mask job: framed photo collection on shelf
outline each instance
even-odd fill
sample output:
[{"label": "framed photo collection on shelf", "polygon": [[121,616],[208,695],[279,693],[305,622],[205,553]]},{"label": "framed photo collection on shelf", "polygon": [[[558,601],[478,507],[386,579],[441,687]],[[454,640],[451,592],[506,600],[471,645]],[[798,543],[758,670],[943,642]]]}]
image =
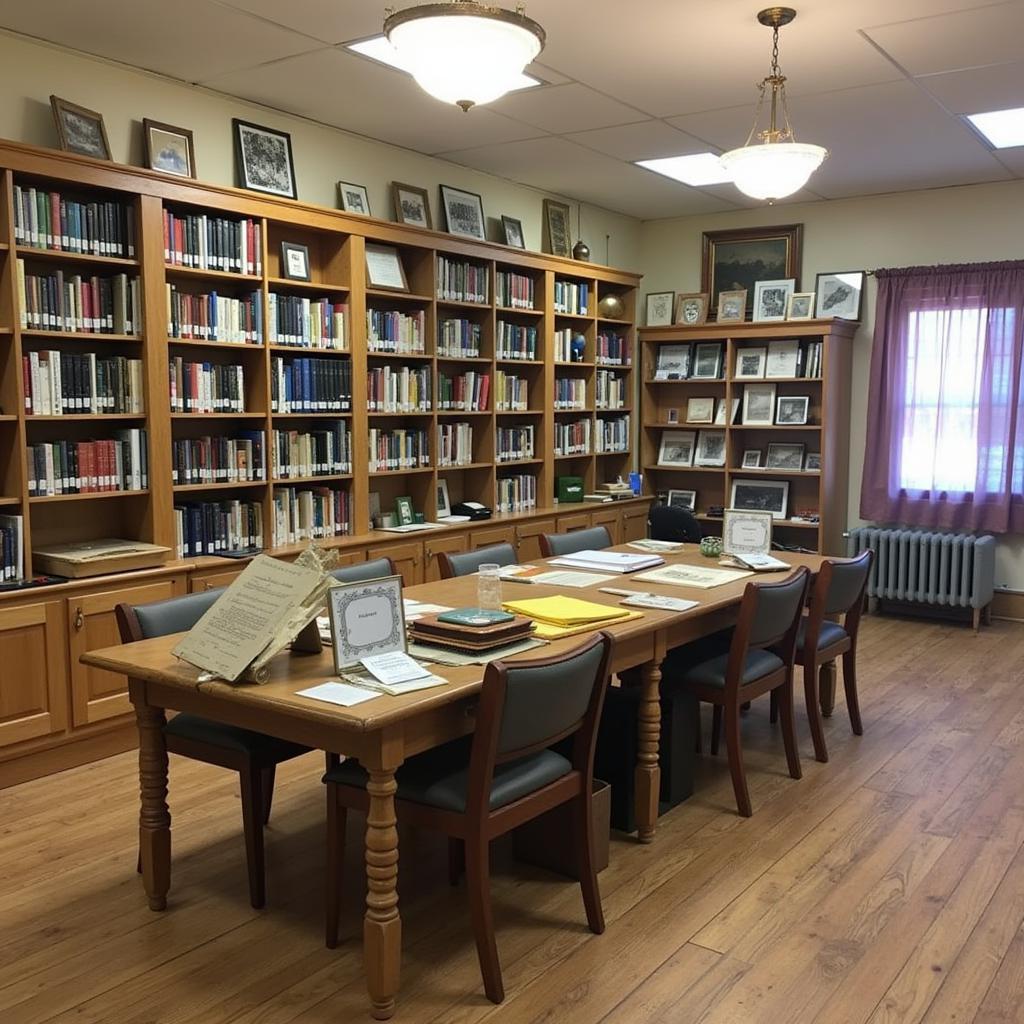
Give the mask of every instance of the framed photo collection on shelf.
[{"label": "framed photo collection on shelf", "polygon": [[440,190],[442,205],[445,215],[446,230],[453,235],[486,242],[485,220],[481,195],[442,184]]},{"label": "framed photo collection on shelf", "polygon": [[297,199],[297,191],[290,134],[235,118],[232,123],[234,132],[238,181],[240,187],[274,196]]},{"label": "framed photo collection on shelf", "polygon": [[718,308],[721,295],[744,289],[751,304],[745,306],[740,321],[754,308],[753,302],[756,285],[760,282],[793,279],[797,283],[800,277],[803,224],[791,224],[754,228],[744,228],[705,232],[702,241],[702,260],[701,291],[708,293],[711,306]]}]

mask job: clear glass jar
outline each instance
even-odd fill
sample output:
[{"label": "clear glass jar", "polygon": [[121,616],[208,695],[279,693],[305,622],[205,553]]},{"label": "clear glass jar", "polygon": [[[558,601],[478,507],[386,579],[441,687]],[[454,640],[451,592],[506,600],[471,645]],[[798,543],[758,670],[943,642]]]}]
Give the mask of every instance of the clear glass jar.
[{"label": "clear glass jar", "polygon": [[501,610],[502,598],[500,571],[500,565],[491,563],[483,563],[478,568],[478,607],[487,610]]}]

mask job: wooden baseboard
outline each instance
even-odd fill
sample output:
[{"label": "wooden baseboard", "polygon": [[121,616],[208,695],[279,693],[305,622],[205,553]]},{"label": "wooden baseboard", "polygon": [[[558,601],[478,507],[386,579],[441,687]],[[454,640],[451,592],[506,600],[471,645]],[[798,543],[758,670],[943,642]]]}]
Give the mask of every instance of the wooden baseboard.
[{"label": "wooden baseboard", "polygon": [[64,743],[0,763],[0,790],[31,780],[56,773],[132,749],[137,746],[138,736],[135,721],[128,721],[112,729],[92,736],[76,738]]},{"label": "wooden baseboard", "polygon": [[992,617],[1012,621],[1024,621],[1024,593],[1017,593],[996,591],[991,605]]}]

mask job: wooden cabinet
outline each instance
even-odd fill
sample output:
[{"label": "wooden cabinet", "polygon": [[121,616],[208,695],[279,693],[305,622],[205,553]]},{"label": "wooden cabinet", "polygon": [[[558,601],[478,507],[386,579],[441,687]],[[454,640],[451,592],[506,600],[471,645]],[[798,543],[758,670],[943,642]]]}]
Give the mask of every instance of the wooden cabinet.
[{"label": "wooden cabinet", "polygon": [[391,543],[376,545],[369,548],[367,552],[367,561],[386,556],[391,558],[398,573],[403,576],[403,586],[411,586],[424,582],[424,572],[422,546],[420,542],[398,541]]},{"label": "wooden cabinet", "polygon": [[54,601],[0,608],[0,747],[59,733],[65,729],[67,712],[66,651],[62,610],[59,602]]},{"label": "wooden cabinet", "polygon": [[229,586],[245,568],[248,563],[242,562],[235,568],[227,570],[212,570],[192,575],[189,581],[189,592],[196,593]]},{"label": "wooden cabinet", "polygon": [[459,553],[467,551],[468,537],[463,533],[441,535],[424,541],[424,553],[425,583],[442,579],[438,557],[439,553]]},{"label": "wooden cabinet", "polygon": [[622,543],[621,530],[621,513],[619,509],[614,507],[595,509],[591,514],[591,526],[605,526],[608,530],[614,544]]},{"label": "wooden cabinet", "polygon": [[362,549],[350,549],[339,552],[337,559],[337,567],[349,566],[361,563],[366,560],[366,552]]},{"label": "wooden cabinet", "polygon": [[516,526],[515,531],[517,558],[520,563],[533,561],[543,558],[540,546],[539,538],[541,534],[552,534],[556,532],[556,520],[551,518],[530,521]]},{"label": "wooden cabinet", "polygon": [[502,543],[515,544],[515,527],[511,522],[503,525],[496,524],[475,529],[469,532],[469,550],[475,550],[480,548]]},{"label": "wooden cabinet", "polygon": [[566,533],[589,528],[591,524],[591,517],[590,512],[581,512],[570,514],[562,514],[557,517],[557,527],[556,532],[561,533]]},{"label": "wooden cabinet", "polygon": [[114,611],[118,603],[143,604],[167,599],[185,593],[187,579],[182,575],[143,584],[65,598],[65,613],[67,617],[72,705],[72,725],[81,726],[128,713],[130,708],[125,676],[80,664],[80,655],[90,650],[120,644]]},{"label": "wooden cabinet", "polygon": [[647,523],[649,512],[649,505],[627,507],[621,510],[622,524],[621,528],[620,543],[625,543],[646,538],[647,534]]}]

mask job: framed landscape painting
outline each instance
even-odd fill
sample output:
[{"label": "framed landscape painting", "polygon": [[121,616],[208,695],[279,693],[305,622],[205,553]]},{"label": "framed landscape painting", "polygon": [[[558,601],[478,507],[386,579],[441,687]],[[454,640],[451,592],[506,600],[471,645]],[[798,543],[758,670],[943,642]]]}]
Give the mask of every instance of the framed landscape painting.
[{"label": "framed landscape painting", "polygon": [[803,224],[792,224],[759,228],[733,229],[703,233],[702,272],[701,290],[709,294],[709,309],[717,309],[720,293],[747,290],[747,315],[752,312],[756,284],[760,281],[792,278],[795,282],[795,288],[799,288]]}]

